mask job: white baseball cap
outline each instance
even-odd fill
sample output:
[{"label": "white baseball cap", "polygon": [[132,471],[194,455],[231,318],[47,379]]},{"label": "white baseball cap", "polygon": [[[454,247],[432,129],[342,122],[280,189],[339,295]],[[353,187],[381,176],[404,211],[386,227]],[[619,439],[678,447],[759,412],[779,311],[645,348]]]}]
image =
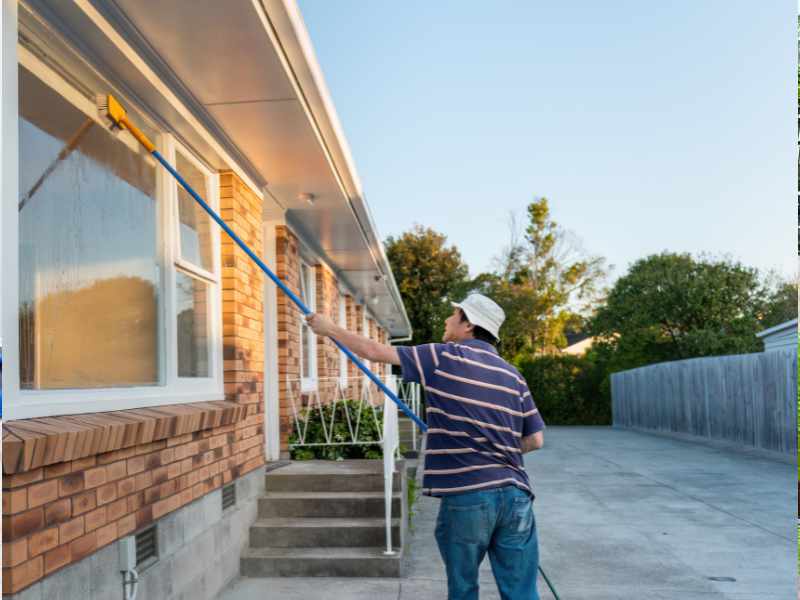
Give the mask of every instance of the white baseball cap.
[{"label": "white baseball cap", "polygon": [[477,293],[471,293],[461,303],[451,302],[452,305],[461,309],[464,313],[471,324],[481,327],[491,334],[497,339],[499,339],[499,330],[506,317],[502,308],[496,303],[485,295]]}]

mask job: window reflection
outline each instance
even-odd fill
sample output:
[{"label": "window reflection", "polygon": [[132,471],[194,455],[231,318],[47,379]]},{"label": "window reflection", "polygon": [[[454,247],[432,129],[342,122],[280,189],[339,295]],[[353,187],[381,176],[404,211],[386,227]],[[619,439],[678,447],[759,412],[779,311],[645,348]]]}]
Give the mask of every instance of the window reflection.
[{"label": "window reflection", "polygon": [[178,270],[177,275],[177,299],[178,357],[178,376],[183,377],[210,377],[209,360],[209,285],[202,281]]},{"label": "window reflection", "polygon": [[[214,272],[211,236],[211,219],[201,206],[197,203],[183,187],[178,184],[178,200],[180,223],[180,249],[182,258],[209,272]],[[191,161],[185,159],[179,151],[176,157],[177,170],[186,181],[204,200],[208,201],[207,178]]]},{"label": "window reflection", "polygon": [[98,124],[87,123],[87,117],[20,64],[19,71],[19,183],[21,208],[19,213],[20,307],[20,385],[25,389],[85,388],[158,384],[160,380],[158,311],[160,278],[157,260],[156,166],[147,154],[131,149]]}]

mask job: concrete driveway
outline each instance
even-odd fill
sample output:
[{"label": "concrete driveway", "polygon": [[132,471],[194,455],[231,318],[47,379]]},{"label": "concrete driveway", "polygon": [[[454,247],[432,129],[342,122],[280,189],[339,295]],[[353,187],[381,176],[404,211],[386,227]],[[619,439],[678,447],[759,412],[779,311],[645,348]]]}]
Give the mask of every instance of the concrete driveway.
[{"label": "concrete driveway", "polygon": [[[542,566],[562,600],[785,600],[796,595],[796,465],[761,453],[615,429],[550,427],[545,433],[545,449],[527,456],[526,464],[538,496],[535,504]],[[239,579],[220,597],[224,600],[282,599],[289,600],[445,599],[446,579],[432,533],[439,501],[422,497],[416,505],[405,579],[400,580],[370,579]],[[487,560],[481,574],[481,599],[499,599]],[[539,591],[543,600],[554,598],[540,577]]]}]

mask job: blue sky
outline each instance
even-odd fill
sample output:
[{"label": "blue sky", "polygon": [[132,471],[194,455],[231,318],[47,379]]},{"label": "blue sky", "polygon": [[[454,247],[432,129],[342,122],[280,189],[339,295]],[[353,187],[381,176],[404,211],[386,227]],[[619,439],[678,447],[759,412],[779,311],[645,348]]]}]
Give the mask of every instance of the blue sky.
[{"label": "blue sky", "polygon": [[796,270],[796,2],[776,0],[765,2],[716,0],[579,2],[298,0],[347,137],[381,236],[396,235],[418,222],[442,232],[460,249],[473,274],[486,270],[508,240],[508,213],[521,212],[534,196],[547,196],[555,219],[581,239],[588,252],[605,256],[620,276],[638,258],[664,250],[725,255],[765,270],[773,268],[790,277]]}]

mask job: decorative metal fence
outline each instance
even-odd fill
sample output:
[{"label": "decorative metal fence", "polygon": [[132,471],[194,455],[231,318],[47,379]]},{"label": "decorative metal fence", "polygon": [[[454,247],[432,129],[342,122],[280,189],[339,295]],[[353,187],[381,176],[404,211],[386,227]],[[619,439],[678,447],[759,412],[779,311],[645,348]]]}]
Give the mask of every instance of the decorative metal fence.
[{"label": "decorative metal fence", "polygon": [[[385,497],[386,554],[394,554],[391,531],[392,517],[393,476],[396,470],[395,459],[399,452],[399,430],[397,405],[366,377],[344,381],[336,376],[303,382],[297,379],[287,381],[287,396],[291,411],[294,433],[290,448],[359,445],[380,445],[383,450],[384,493]],[[390,375],[383,379],[383,383],[419,415],[419,385],[411,383],[405,383]],[[319,440],[319,431],[309,432],[311,422],[319,422],[323,440]],[[341,427],[342,421],[347,426]],[[370,435],[363,435],[368,430]]]}]

